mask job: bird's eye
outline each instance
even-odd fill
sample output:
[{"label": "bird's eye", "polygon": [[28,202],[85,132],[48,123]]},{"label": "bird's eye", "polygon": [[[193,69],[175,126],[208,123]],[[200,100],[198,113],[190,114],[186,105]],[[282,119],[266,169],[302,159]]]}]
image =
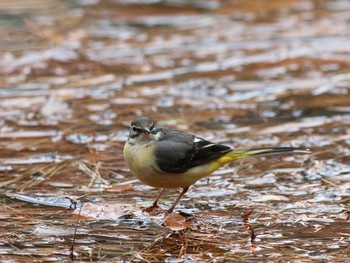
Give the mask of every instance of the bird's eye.
[{"label": "bird's eye", "polygon": [[137,127],[133,126],[132,128],[133,132],[138,133],[142,133],[142,129],[141,129]]},{"label": "bird's eye", "polygon": [[152,122],[152,125],[150,126],[150,130],[151,132],[154,128],[155,126]]}]

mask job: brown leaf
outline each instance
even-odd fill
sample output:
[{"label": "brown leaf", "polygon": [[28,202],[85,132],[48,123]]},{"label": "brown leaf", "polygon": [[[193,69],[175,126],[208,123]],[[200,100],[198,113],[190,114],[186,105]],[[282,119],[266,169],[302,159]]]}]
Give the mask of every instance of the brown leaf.
[{"label": "brown leaf", "polygon": [[87,221],[91,219],[88,217],[76,214],[74,214],[65,220],[66,222],[79,221]]},{"label": "brown leaf", "polygon": [[254,200],[256,202],[260,202],[277,201],[289,201],[290,199],[288,197],[280,195],[266,195],[262,196]]},{"label": "brown leaf", "polygon": [[113,186],[106,188],[105,191],[110,192],[122,192],[127,191],[134,190],[134,187],[131,185],[113,185]]},{"label": "brown leaf", "polygon": [[192,222],[191,218],[187,218],[181,215],[177,214],[168,214],[164,220],[164,225],[172,230],[178,231],[181,230],[185,229],[191,226],[193,222]]}]

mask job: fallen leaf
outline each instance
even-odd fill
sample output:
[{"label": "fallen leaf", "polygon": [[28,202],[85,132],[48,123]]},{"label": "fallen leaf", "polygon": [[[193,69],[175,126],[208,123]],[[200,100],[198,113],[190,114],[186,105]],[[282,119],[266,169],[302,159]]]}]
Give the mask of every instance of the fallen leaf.
[{"label": "fallen leaf", "polygon": [[115,203],[111,204],[101,204],[85,203],[82,208],[83,209],[77,208],[74,212],[75,214],[79,214],[85,217],[87,217],[102,220],[113,220],[117,221],[122,217],[128,216],[133,217],[136,212],[141,210],[130,204]]},{"label": "fallen leaf", "polygon": [[191,218],[187,218],[181,215],[177,214],[168,214],[164,220],[164,225],[172,230],[177,231],[185,229],[191,226],[192,224],[193,223]]},{"label": "fallen leaf", "polygon": [[134,190],[134,187],[131,185],[113,185],[113,186],[106,188],[105,191],[110,192],[122,192],[127,191]]},{"label": "fallen leaf", "polygon": [[77,214],[73,214],[73,215],[69,217],[66,220],[65,218],[65,222],[72,222],[76,221],[74,222],[80,221],[78,222],[82,221],[86,221],[90,220],[90,218]]},{"label": "fallen leaf", "polygon": [[254,200],[256,202],[260,202],[277,201],[289,201],[291,200],[287,197],[282,195],[266,195],[262,196]]}]

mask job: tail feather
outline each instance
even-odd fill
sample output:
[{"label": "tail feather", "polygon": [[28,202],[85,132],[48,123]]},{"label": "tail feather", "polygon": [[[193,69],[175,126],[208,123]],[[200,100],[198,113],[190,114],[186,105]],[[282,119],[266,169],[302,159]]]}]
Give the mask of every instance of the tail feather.
[{"label": "tail feather", "polygon": [[265,154],[284,153],[288,153],[286,152],[293,153],[308,153],[312,152],[308,149],[303,148],[287,147],[265,147],[261,148],[255,148],[244,150],[244,153],[248,156],[260,155]]},{"label": "tail feather", "polygon": [[243,158],[251,156],[260,155],[270,154],[285,153],[294,153],[301,154],[308,153],[312,152],[308,149],[303,148],[287,147],[262,147],[262,148],[240,149],[235,149],[225,155],[219,159],[221,166],[232,161]]}]

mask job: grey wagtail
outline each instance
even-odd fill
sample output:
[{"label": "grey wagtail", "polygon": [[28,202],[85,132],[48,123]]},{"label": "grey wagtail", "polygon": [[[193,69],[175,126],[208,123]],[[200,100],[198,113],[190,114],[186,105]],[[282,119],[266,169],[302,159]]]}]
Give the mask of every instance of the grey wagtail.
[{"label": "grey wagtail", "polygon": [[157,126],[152,120],[146,117],[142,117],[131,122],[129,136],[124,148],[124,157],[128,167],[135,176],[142,182],[153,187],[159,188],[163,188],[153,203],[152,208],[157,207],[158,200],[166,188],[182,188],[183,190],[167,212],[171,213],[181,198],[188,190],[190,186],[200,179],[209,175],[226,164],[235,160],[250,156],[274,153],[283,153],[287,152],[296,153],[310,153],[308,149],[289,147],[274,147],[243,149],[233,149],[224,145],[214,143],[185,132],[168,127]]}]

